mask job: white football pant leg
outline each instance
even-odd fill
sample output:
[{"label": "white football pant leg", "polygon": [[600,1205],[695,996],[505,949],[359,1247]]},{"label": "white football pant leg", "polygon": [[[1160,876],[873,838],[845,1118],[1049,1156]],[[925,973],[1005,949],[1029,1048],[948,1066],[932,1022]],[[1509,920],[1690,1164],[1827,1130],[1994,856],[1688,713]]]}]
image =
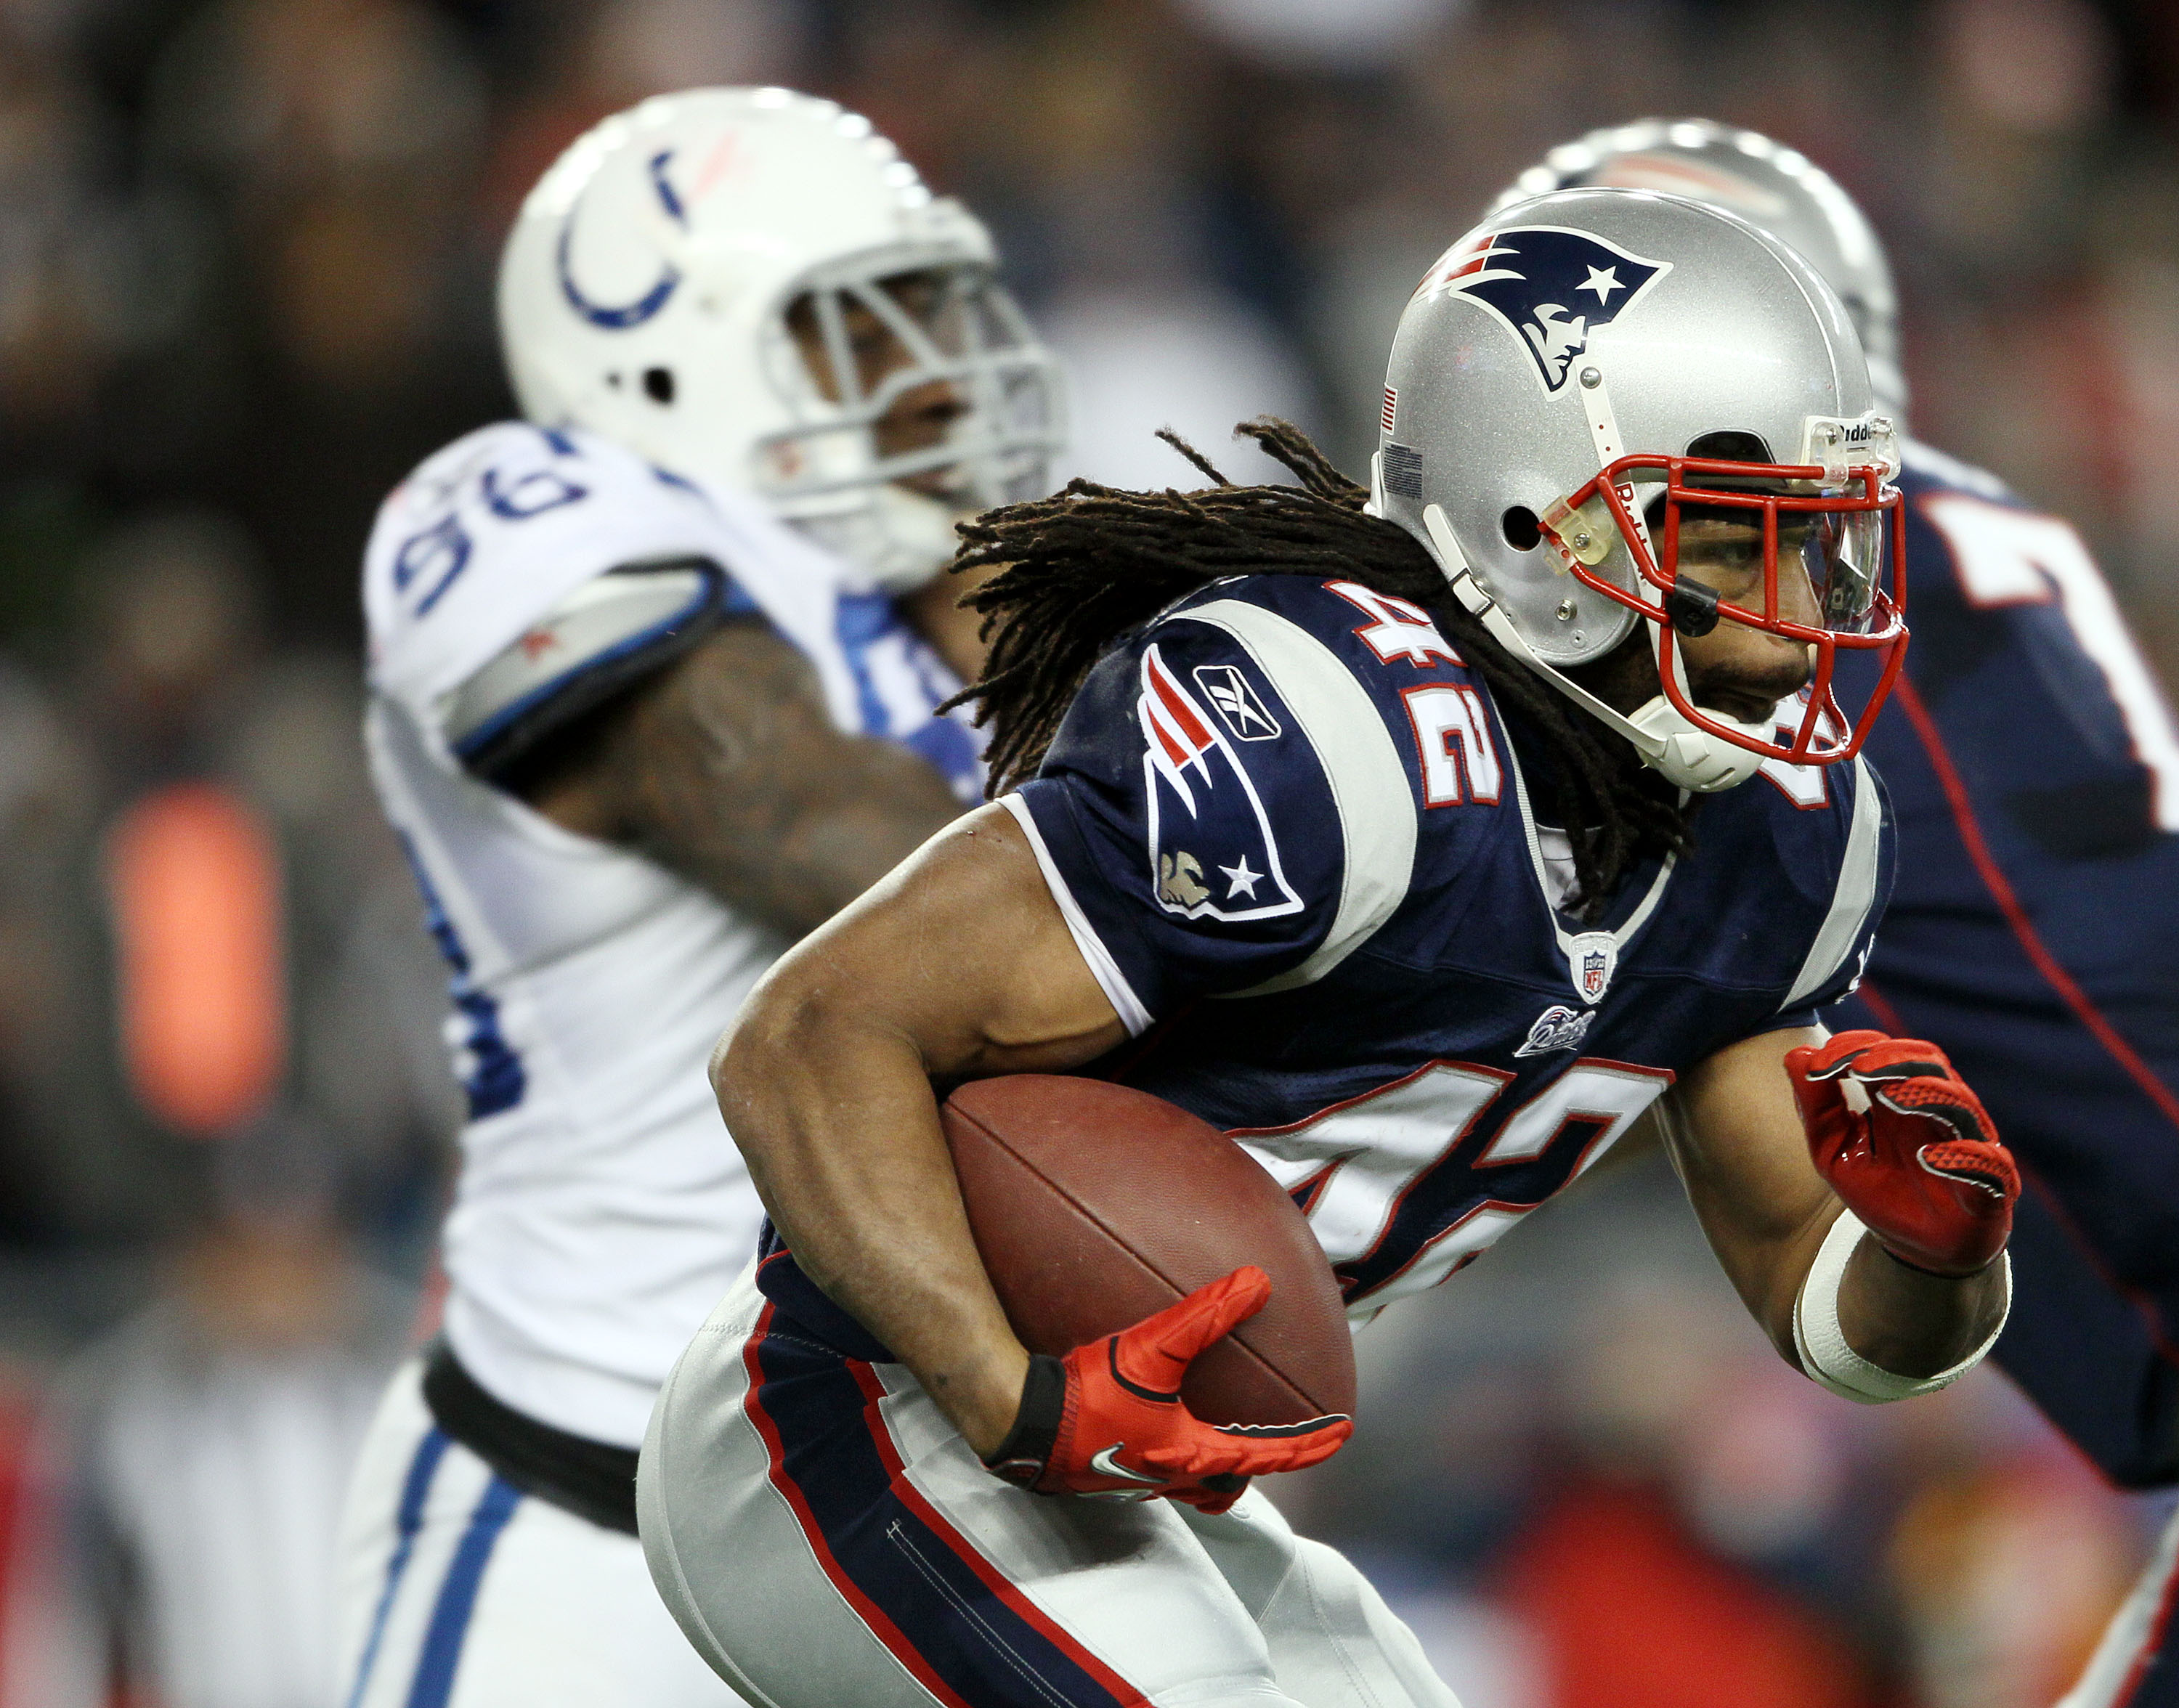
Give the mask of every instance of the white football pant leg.
[{"label": "white football pant leg", "polygon": [[411,1364],[394,1378],[370,1432],[349,1495],[341,1542],[341,1668],[336,1697],[342,1708],[741,1708],[733,1694],[689,1649],[653,1590],[638,1542],[514,1490],[475,1455],[437,1431],[420,1395],[420,1366]]},{"label": "white football pant leg", "polygon": [[[941,1694],[977,1708],[1101,1708],[1140,1702],[1172,1708],[1449,1708],[1410,1638],[1331,1550],[1300,1547],[1269,1504],[1253,1497],[1231,1522],[1203,1521],[1243,1583],[1230,1582],[1183,1509],[1168,1502],[1112,1503],[1030,1496],[993,1479],[919,1386],[899,1366],[861,1364],[801,1336],[744,1278],[683,1357],[655,1410],[638,1486],[643,1538],[666,1602],[700,1650],[748,1696],[770,1708],[926,1708]],[[1374,1640],[1386,1651],[1353,1660]]]},{"label": "white football pant leg", "polygon": [[1457,1708],[1456,1695],[1433,1672],[1418,1640],[1358,1570],[1335,1548],[1296,1534],[1276,1505],[1257,1486],[1223,1515],[1205,1515],[1181,1507],[1180,1513],[1264,1634],[1280,1689],[1309,1708]]}]

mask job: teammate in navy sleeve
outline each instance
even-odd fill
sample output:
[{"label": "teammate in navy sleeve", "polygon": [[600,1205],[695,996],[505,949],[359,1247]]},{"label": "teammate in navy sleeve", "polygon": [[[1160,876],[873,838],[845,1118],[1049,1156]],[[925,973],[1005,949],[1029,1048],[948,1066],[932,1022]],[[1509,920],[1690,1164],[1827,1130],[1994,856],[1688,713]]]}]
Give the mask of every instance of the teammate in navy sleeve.
[{"label": "teammate in navy sleeve", "polygon": [[[1866,751],[1888,785],[1900,830],[1900,873],[1863,988],[1829,1023],[1909,1032],[1939,1042],[1977,1087],[2031,1185],[2015,1221],[2015,1304],[1993,1355],[2064,1432],[2121,1487],[2169,1486],[2179,1475],[2179,742],[2166,703],[2088,551],[2071,527],[2021,502],[1993,476],[1910,441],[1901,476],[1915,638],[1905,678],[1871,731]],[[1797,249],[1837,288],[1860,328],[1879,403],[1903,420],[1893,292],[1882,246],[1851,199],[1806,158],[1764,137],[1702,121],[1647,122],[1596,133],[1555,151],[1501,198],[1501,207],[1576,183],[1677,192],[1739,213]],[[2068,1706],[2179,1705],[2179,1666],[2162,1659],[2179,1542],[2176,1524]]]},{"label": "teammate in navy sleeve", "polygon": [[1013,1336],[975,1253],[938,1123],[930,1077],[1080,1068],[1148,1088],[1217,1123],[1294,1193],[1359,1323],[1454,1273],[1658,1108],[1713,1248],[1781,1355],[1835,1391],[1875,1402],[1940,1388],[1976,1363],[2004,1321],[2013,1169],[1971,1092],[1931,1046],[1863,1031],[1826,1040],[1815,1015],[1853,987],[1891,873],[1888,809],[1827,687],[1846,654],[1896,665],[1904,628],[1888,595],[1894,449],[1843,306],[1802,260],[1743,222],[1682,200],[1605,190],[1559,194],[1478,227],[1428,274],[1402,319],[1390,363],[1374,495],[1346,482],[1290,427],[1254,429],[1303,485],[1151,495],[1083,487],[970,523],[963,568],[1007,566],[977,601],[1002,621],[980,684],[1002,798],[945,833],[771,970],[714,1057],[714,1085],[774,1224],[760,1260],[685,1353],[654,1412],[639,1475],[639,1519],[655,1579],[691,1640],[753,1700],[800,1705],[1447,1705],[1413,1640],[1345,1559],[1292,1533],[1248,1477],[1316,1463],[1349,1433],[1343,1416],[1263,1432],[1202,1424],[1177,1399],[1186,1360],[1263,1303],[1262,1273],[1246,1267],[1107,1342],[1034,1360]]}]

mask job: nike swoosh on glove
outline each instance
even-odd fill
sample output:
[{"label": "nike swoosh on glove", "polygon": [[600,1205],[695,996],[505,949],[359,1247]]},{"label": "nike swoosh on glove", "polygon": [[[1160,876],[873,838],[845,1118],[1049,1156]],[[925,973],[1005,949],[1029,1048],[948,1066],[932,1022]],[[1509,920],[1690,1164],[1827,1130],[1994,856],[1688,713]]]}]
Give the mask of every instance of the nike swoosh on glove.
[{"label": "nike swoosh on glove", "polygon": [[1283,1426],[1210,1425],[1190,1414],[1177,1392],[1190,1361],[1268,1302],[1272,1286],[1262,1269],[1244,1266],[1119,1333],[1076,1349],[1063,1358],[1033,1357],[1017,1420],[1007,1439],[984,1462],[996,1475],[1034,1492],[1134,1501],[1162,1497],[1187,1502],[1208,1513],[1223,1512],[1238,1498],[1253,1475],[1304,1468],[1331,1456],[1353,1432],[1350,1417],[1332,1414]]},{"label": "nike swoosh on glove", "polygon": [[[1979,1101],[1935,1044],[1862,1030],[1840,1033],[1819,1048],[1796,1048],[1784,1058],[1816,1166],[1837,1195],[1895,1257],[1916,1268],[1954,1278],[1973,1273],[1993,1261],[2006,1243],[2021,1185],[2017,1168]],[[1852,1082],[1867,1095],[1865,1113],[1850,1108],[1844,1087]]]}]

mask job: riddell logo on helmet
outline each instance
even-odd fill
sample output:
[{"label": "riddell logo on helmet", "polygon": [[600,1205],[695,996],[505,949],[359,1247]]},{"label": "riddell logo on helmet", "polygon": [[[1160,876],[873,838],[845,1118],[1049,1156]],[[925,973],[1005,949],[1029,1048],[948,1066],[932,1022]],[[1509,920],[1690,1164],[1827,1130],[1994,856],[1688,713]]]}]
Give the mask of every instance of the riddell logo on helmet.
[{"label": "riddell logo on helmet", "polygon": [[1563,390],[1573,363],[1596,330],[1614,321],[1671,269],[1671,263],[1642,259],[1588,232],[1537,226],[1494,232],[1477,247],[1456,255],[1424,280],[1424,290],[1465,295],[1490,313],[1527,348],[1547,395]]}]

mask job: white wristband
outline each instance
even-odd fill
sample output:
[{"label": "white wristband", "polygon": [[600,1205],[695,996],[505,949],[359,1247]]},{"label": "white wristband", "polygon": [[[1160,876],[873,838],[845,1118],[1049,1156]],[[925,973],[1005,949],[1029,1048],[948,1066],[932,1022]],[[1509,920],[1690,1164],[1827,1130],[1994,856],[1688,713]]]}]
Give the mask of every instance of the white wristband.
[{"label": "white wristband", "polygon": [[1844,1210],[1834,1223],[1806,1277],[1795,1309],[1795,1344],[1803,1372],[1832,1392],[1861,1404],[1880,1404],[1938,1391],[1951,1384],[1981,1361],[2001,1332],[2011,1306],[2010,1253],[2001,1253],[2005,1302],[1996,1328],[1966,1358],[1949,1369],[1925,1377],[1910,1377],[1886,1371],[1860,1356],[1848,1344],[1838,1318],[1838,1291],[1847,1263],[1867,1229],[1851,1210]]}]

